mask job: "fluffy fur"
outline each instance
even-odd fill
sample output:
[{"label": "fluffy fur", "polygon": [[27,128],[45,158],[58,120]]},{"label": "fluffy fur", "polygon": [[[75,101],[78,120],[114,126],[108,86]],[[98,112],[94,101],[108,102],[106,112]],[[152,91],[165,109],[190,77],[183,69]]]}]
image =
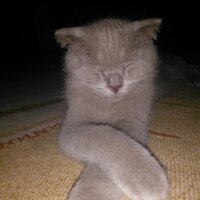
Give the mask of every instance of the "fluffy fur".
[{"label": "fluffy fur", "polygon": [[166,199],[168,191],[168,185],[166,176],[163,169],[159,163],[146,148],[148,138],[147,131],[155,89],[154,82],[154,78],[156,75],[158,63],[157,52],[153,42],[159,29],[161,19],[148,19],[134,22],[114,19],[106,19],[82,27],[64,28],[55,32],[56,38],[62,47],[68,46],[68,51],[65,58],[68,77],[66,81],[66,98],[68,103],[68,107],[59,138],[60,147],[65,154],[73,159],[80,161],[86,164],[86,168],[78,182],[72,190],[69,200],[87,200],[92,199],[111,200],[120,199],[124,193],[131,199],[138,200],[162,200]]}]

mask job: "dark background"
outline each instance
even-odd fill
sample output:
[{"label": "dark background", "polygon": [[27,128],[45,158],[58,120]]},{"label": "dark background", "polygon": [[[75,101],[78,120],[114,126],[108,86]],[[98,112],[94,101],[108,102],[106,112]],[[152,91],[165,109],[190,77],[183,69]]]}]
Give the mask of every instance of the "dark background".
[{"label": "dark background", "polygon": [[60,65],[37,64],[38,61],[47,60],[52,63],[54,63],[52,59],[57,60],[61,59],[63,52],[56,43],[54,37],[54,31],[59,28],[70,26],[78,26],[100,18],[109,17],[127,18],[134,20],[154,17],[158,17],[163,19],[162,27],[158,37],[157,44],[159,48],[171,53],[178,55],[193,63],[197,63],[200,52],[199,48],[200,38],[199,24],[200,15],[199,6],[195,3],[191,1],[186,3],[182,2],[159,1],[159,3],[155,1],[118,1],[107,3],[110,1],[93,1],[89,2],[83,1],[67,1],[40,1],[8,2],[6,6],[2,6],[2,11],[4,11],[2,28],[3,32],[2,42],[1,46],[3,50],[3,65],[1,65],[1,71],[4,72],[3,78],[9,80],[18,75],[26,76],[30,76],[35,71],[39,74],[49,69],[53,70],[60,69]]}]

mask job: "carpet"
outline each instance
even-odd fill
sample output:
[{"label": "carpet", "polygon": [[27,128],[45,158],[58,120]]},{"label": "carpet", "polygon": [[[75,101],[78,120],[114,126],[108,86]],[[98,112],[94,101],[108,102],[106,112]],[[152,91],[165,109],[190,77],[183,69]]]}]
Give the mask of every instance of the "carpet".
[{"label": "carpet", "polygon": [[[34,106],[29,105],[28,107],[8,112],[1,113],[0,118],[0,195],[0,199],[5,200],[39,200],[64,200],[72,187],[80,175],[84,166],[66,158],[59,150],[57,143],[57,137],[59,130],[63,107],[63,101],[52,101],[44,103],[40,103]],[[176,91],[170,96],[163,99],[156,105],[150,128],[150,148],[154,154],[158,157],[165,167],[169,178],[170,186],[170,193],[169,200],[200,200],[200,90],[197,88],[184,87]]]}]

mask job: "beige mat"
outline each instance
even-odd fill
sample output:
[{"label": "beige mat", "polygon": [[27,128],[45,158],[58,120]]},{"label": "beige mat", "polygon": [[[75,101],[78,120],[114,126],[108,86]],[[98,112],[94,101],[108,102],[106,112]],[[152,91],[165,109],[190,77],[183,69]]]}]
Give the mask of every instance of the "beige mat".
[{"label": "beige mat", "polygon": [[[53,121],[43,125],[44,127],[35,127],[35,130],[24,129],[24,134],[19,135],[15,138],[9,137],[8,139],[4,138],[0,140],[0,199],[5,200],[64,200],[70,189],[79,176],[83,167],[81,164],[72,162],[62,155],[57,146],[57,136],[59,129],[59,119],[58,122]],[[151,135],[150,148],[161,161],[166,168],[169,177],[170,185],[170,195],[169,200],[200,200],[200,89],[185,88],[178,91],[172,96],[164,99],[157,104],[150,128]]]},{"label": "beige mat", "polygon": [[6,144],[1,144],[0,157],[1,158],[0,165],[0,174],[1,178],[0,187],[0,199],[5,200],[48,200],[59,200],[66,199],[66,195],[74,182],[78,177],[81,171],[82,167],[81,165],[68,160],[60,153],[56,144],[56,138],[58,130],[58,125],[48,127],[31,135],[26,135],[18,138],[18,139],[11,141]]}]

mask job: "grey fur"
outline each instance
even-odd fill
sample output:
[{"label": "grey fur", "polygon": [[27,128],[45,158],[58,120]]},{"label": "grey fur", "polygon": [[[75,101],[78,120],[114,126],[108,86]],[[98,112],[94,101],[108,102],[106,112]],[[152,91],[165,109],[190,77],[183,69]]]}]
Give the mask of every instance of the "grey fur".
[{"label": "grey fur", "polygon": [[60,147],[65,154],[75,160],[85,163],[87,167],[77,184],[73,189],[69,198],[71,200],[86,200],[92,199],[111,200],[120,199],[124,193],[131,199],[138,200],[162,200],[166,199],[168,191],[168,185],[165,173],[159,163],[146,148],[148,139],[147,131],[155,89],[154,82],[154,78],[156,75],[158,62],[157,53],[152,41],[156,37],[161,21],[160,19],[150,19],[133,22],[114,19],[105,19],[83,27],[66,28],[58,30],[55,34],[58,42],[63,46],[69,45],[68,53],[66,55],[66,68],[68,75],[66,82],[66,97],[68,104],[68,109],[62,127],[59,138]]}]

